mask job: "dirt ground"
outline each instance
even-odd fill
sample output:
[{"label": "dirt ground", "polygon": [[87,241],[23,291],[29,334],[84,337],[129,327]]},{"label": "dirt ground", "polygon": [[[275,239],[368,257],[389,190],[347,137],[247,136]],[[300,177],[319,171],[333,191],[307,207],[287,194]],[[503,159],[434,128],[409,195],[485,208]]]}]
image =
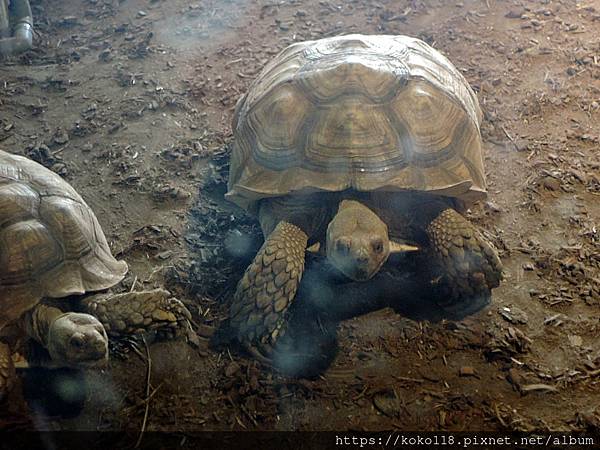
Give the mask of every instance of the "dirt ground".
[{"label": "dirt ground", "polygon": [[264,64],[290,43],[351,32],[405,34],[420,37],[440,50],[460,69],[476,91],[486,118],[482,128],[490,199],[468,213],[499,248],[506,276],[488,308],[462,321],[412,320],[386,308],[342,322],[337,328],[338,352],[330,368],[317,378],[288,378],[273,372],[238,351],[163,341],[150,345],[150,385],[144,343],[115,343],[110,368],[70,379],[87,386],[82,405],[55,412],[44,392],[30,393],[27,411],[15,395],[2,423],[70,430],[140,430],[147,409],[146,430],[494,430],[599,430],[600,309],[600,1],[548,0],[286,0],[270,2],[255,0],[63,0],[31,0],[36,22],[35,49],[0,63],[0,148],[33,158],[66,178],[95,210],[116,255],[130,263],[131,272],[119,289],[167,286],[194,314],[196,328],[201,335],[226,315],[225,301],[245,268],[227,252],[228,243],[244,242],[251,250],[257,244],[242,237],[258,235],[256,222],[222,201],[234,104]]}]

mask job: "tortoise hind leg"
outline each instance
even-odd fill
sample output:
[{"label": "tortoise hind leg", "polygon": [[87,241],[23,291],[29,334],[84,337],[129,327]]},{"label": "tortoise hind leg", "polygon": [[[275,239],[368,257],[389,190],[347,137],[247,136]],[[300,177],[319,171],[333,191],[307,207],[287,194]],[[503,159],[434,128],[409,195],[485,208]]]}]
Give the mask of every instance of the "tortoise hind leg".
[{"label": "tortoise hind leg", "polygon": [[12,358],[12,353],[9,346],[7,344],[0,342],[0,403],[2,403],[7,397],[14,384],[16,374]]},{"label": "tortoise hind leg", "polygon": [[441,212],[427,227],[427,233],[444,276],[450,289],[450,302],[489,294],[492,289],[498,286],[502,277],[502,266],[500,260],[491,244],[487,242],[474,226],[455,210],[450,208]]},{"label": "tortoise hind leg", "polygon": [[239,282],[231,304],[229,325],[238,339],[251,353],[260,358],[257,350],[266,355],[270,355],[275,342],[284,332],[283,327],[286,320],[286,314],[296,294],[303,273],[308,236],[302,229],[286,221],[280,221],[270,234]]}]

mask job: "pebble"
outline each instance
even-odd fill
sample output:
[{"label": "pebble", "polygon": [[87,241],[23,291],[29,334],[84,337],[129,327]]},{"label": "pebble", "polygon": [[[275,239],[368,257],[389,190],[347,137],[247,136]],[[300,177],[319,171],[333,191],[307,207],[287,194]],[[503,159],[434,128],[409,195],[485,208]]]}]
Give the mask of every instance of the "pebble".
[{"label": "pebble", "polygon": [[511,10],[506,14],[505,15],[506,18],[516,19],[517,18],[521,18],[525,12],[524,9],[521,9],[517,10]]},{"label": "pebble", "polygon": [[557,179],[553,177],[545,177],[542,181],[542,185],[547,189],[552,191],[556,191],[560,190],[561,184],[560,180]]},{"label": "pebble", "polygon": [[104,62],[108,62],[112,60],[114,58],[110,49],[106,49],[102,51],[101,51],[98,56],[98,59]]},{"label": "pebble", "polygon": [[57,131],[53,139],[54,142],[60,145],[66,144],[69,140],[69,138],[68,134],[64,131],[62,130],[58,130],[60,131]]}]

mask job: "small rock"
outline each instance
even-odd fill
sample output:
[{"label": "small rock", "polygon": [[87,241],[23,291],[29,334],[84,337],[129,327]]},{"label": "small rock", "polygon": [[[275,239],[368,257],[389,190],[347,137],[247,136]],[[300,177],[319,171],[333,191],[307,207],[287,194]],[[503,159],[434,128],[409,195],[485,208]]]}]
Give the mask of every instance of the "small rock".
[{"label": "small rock", "polygon": [[56,144],[62,145],[66,144],[69,140],[69,137],[66,131],[58,129],[55,133],[53,140]]},{"label": "small rock", "polygon": [[505,307],[501,307],[499,311],[500,315],[506,320],[511,323],[516,324],[525,324],[528,322],[528,318],[527,314],[523,311],[516,307],[510,307],[512,308]]},{"label": "small rock", "polygon": [[112,60],[113,59],[113,55],[111,50],[110,49],[106,49],[102,51],[101,51],[98,56],[98,59],[104,62],[108,62]]},{"label": "small rock", "polygon": [[511,9],[505,16],[507,18],[514,19],[521,18],[525,12],[525,11],[521,9],[515,10]]},{"label": "small rock", "polygon": [[169,250],[162,252],[157,254],[156,257],[164,260],[169,258],[172,256],[173,252]]},{"label": "small rock", "polygon": [[141,10],[139,12],[138,10],[137,16],[140,17],[146,17],[147,15],[147,13],[145,11]]},{"label": "small rock", "polygon": [[560,190],[561,184],[560,180],[557,179],[553,177],[547,176],[542,181],[542,185],[547,189],[552,191],[556,191]]}]

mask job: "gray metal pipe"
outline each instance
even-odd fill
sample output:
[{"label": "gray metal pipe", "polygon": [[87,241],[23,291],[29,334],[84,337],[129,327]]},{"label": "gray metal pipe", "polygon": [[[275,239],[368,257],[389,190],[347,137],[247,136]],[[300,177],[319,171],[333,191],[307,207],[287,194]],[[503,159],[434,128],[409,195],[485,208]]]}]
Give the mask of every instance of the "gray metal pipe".
[{"label": "gray metal pipe", "polygon": [[[19,53],[24,51],[32,47],[33,35],[33,19],[30,5],[28,0],[12,0],[10,7],[11,17],[15,23],[14,28],[13,36],[8,38],[0,39],[0,54],[7,55]],[[3,4],[7,0],[0,0]]]}]

